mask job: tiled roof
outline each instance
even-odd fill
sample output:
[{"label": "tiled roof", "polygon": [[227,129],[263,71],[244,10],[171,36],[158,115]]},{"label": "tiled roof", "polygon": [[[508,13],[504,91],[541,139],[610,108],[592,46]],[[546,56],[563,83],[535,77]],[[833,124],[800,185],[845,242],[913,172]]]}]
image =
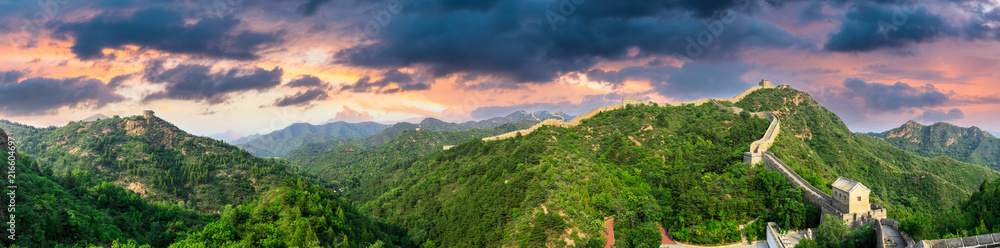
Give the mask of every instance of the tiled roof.
[{"label": "tiled roof", "polygon": [[843,177],[839,177],[833,184],[832,182],[832,187],[842,190],[849,193],[857,189],[861,189],[867,192],[871,192],[871,190],[862,184],[856,181],[851,180]]}]

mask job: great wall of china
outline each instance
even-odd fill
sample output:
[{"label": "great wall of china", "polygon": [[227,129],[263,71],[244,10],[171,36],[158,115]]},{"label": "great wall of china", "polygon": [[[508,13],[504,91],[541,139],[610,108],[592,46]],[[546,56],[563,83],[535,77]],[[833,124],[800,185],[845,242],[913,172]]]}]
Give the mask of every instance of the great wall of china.
[{"label": "great wall of china", "polygon": [[[864,225],[875,225],[879,239],[877,243],[879,248],[888,247],[912,248],[967,247],[1000,247],[1000,233],[950,239],[915,241],[904,233],[898,231],[898,221],[887,218],[886,209],[871,203],[871,210],[859,213],[845,213],[832,204],[836,201],[833,197],[810,184],[773,154],[767,151],[773,144],[776,138],[780,133],[780,119],[771,111],[749,113],[753,116],[764,118],[771,122],[762,138],[751,143],[750,147],[744,155],[744,162],[752,166],[763,162],[766,168],[779,172],[793,185],[803,189],[803,195],[806,201],[820,208],[822,213],[840,217],[853,227]],[[483,141],[499,140],[528,134],[544,125],[552,125],[562,127],[572,127],[581,124],[583,120],[590,118],[601,112],[619,109],[631,104],[641,104],[648,105],[659,104],[649,101],[638,101],[633,98],[625,98],[621,103],[596,108],[578,116],[568,122],[552,119],[545,120],[527,129],[514,131],[495,136],[483,138]],[[766,80],[762,80],[758,86],[751,87],[731,98],[705,98],[691,101],[670,103],[658,105],[681,106],[690,104],[697,105],[711,103],[718,108],[738,114],[745,110],[737,107],[727,107],[718,101],[738,102],[756,90],[776,87]],[[784,243],[771,241],[771,225],[768,224],[768,244],[774,247],[786,247]],[[672,247],[677,245],[664,245],[660,247]],[[700,247],[681,244],[679,246]],[[787,87],[786,84],[778,87]],[[614,244],[610,243],[605,246]]]}]

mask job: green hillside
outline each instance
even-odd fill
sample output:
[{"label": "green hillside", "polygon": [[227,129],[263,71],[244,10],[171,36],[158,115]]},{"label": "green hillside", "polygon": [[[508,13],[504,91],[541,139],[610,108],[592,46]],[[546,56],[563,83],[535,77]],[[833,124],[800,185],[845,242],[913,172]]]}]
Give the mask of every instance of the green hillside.
[{"label": "green hillside", "polygon": [[389,126],[372,122],[350,123],[342,122],[337,122],[320,125],[314,125],[306,123],[295,123],[283,129],[279,130],[263,135],[256,136],[247,140],[233,142],[237,146],[246,150],[252,154],[259,157],[280,157],[303,144],[350,138],[363,138],[376,134]]},{"label": "green hillside", "polygon": [[735,105],[752,111],[767,110],[776,112],[781,120],[781,132],[774,145],[770,150],[799,174],[813,185],[829,193],[829,185],[841,175],[859,181],[872,189],[872,202],[887,207],[890,218],[905,220],[917,214],[946,210],[958,205],[975,191],[984,180],[997,178],[1000,173],[977,165],[969,164],[945,157],[925,158],[897,148],[881,139],[863,134],[852,133],[837,116],[821,106],[806,93],[789,88],[759,89]]},{"label": "green hillside", "polygon": [[[114,244],[187,247],[286,247],[316,244],[332,247],[366,247],[377,244],[387,247],[415,247],[406,236],[405,229],[380,223],[360,214],[322,181],[302,176],[282,161],[259,159],[233,146],[205,138],[192,136],[157,118],[149,121],[138,116],[69,124],[60,128],[34,129],[20,124],[16,129],[29,135],[10,134],[18,140],[18,149],[33,150],[41,161],[55,161],[48,164],[34,161],[24,152],[17,162],[19,198],[17,213],[22,224],[17,229],[22,236],[14,243],[22,247],[71,247],[106,246]],[[66,150],[97,154],[92,156],[77,154]],[[237,225],[222,225],[238,219]],[[122,159],[108,159],[116,155]]]},{"label": "green hillside", "polygon": [[[5,248],[15,244],[21,247],[82,247],[94,244],[109,245],[117,241],[124,243],[131,241],[141,244],[149,244],[155,247],[165,247],[179,237],[200,229],[211,220],[210,216],[199,213],[186,204],[152,203],[142,199],[139,195],[116,184],[95,180],[87,171],[57,176],[47,167],[40,166],[29,156],[23,153],[15,161],[15,181],[3,180],[2,186],[6,194],[8,185],[16,186],[16,204],[12,213],[7,206],[0,210],[7,223],[9,215],[15,215],[16,235],[13,241],[9,239],[7,231],[0,243]],[[7,155],[6,151],[0,150],[2,154]],[[4,194],[5,202],[9,196]]]},{"label": "green hillside", "polygon": [[[358,186],[347,190],[350,198],[364,203],[362,210],[378,218],[409,227],[409,236],[417,243],[451,244],[460,247],[569,245],[603,247],[601,224],[608,216],[616,219],[615,232],[618,247],[659,246],[658,224],[668,228],[675,238],[689,243],[714,244],[737,242],[740,238],[737,226],[759,217],[796,227],[815,226],[819,211],[801,202],[801,192],[793,189],[775,172],[750,167],[742,163],[743,151],[764,133],[769,121],[747,115],[736,115],[708,105],[677,107],[634,106],[627,109],[604,112],[572,128],[545,126],[526,136],[487,142],[475,139],[450,149],[393,165],[357,163],[330,166],[330,170],[368,170],[371,174],[358,178]],[[374,160],[399,156],[393,149],[383,149]],[[407,140],[401,134],[394,142]],[[329,154],[339,159],[341,155]]]},{"label": "green hillside", "polygon": [[188,134],[175,126],[157,117],[148,120],[142,116],[116,117],[89,122],[72,122],[63,127],[15,131],[9,134],[22,142],[22,151],[35,157],[40,165],[49,168],[58,175],[80,172],[88,173],[94,180],[119,184],[155,201],[172,202],[182,202],[204,213],[218,212],[226,204],[238,203],[270,185],[276,185],[284,177],[290,174],[292,168],[284,161],[258,158],[238,148],[213,139]]},{"label": "green hillside", "polygon": [[449,132],[445,131],[409,130],[411,124],[407,123],[397,124],[367,139],[347,139],[306,145],[290,153],[285,159],[311,173],[336,184],[351,188],[357,187],[360,178],[380,170],[390,170],[397,169],[429,154],[440,151],[447,145],[454,145],[473,140],[529,127],[538,122],[525,120],[518,123],[507,123],[493,129],[477,129]]},{"label": "green hillside", "polygon": [[1000,170],[1000,139],[977,127],[964,128],[941,122],[926,126],[920,124],[914,121],[909,121],[900,127],[879,134],[878,137],[882,137],[889,143],[901,149],[926,157],[946,156],[964,162],[981,165],[996,170]]}]

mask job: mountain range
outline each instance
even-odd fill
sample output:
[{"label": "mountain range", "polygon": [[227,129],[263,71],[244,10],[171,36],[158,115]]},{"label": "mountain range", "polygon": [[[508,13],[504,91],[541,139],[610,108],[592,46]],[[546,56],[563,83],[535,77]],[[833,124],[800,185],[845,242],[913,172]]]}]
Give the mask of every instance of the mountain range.
[{"label": "mountain range", "polygon": [[[390,126],[373,122],[349,123],[341,121],[317,125],[306,123],[296,123],[282,129],[265,134],[258,134],[247,136],[230,142],[258,157],[283,157],[289,152],[305,144],[352,138],[362,138],[371,136],[382,131]],[[533,121],[540,121],[550,118],[568,120],[574,117],[561,112],[551,113],[546,111],[530,112],[520,110],[503,117],[496,117],[478,121],[469,121],[461,123],[451,123],[432,118],[426,118],[416,124],[403,122],[392,125],[398,130],[418,130],[461,131],[473,129],[491,129],[506,123],[515,123],[526,120]],[[392,134],[398,131],[391,131]]]},{"label": "mountain range", "polygon": [[885,141],[901,149],[926,157],[946,156],[961,161],[985,166],[1000,171],[1000,139],[976,126],[965,128],[942,122],[925,126],[911,120],[899,127],[885,132],[870,134],[885,139]]},{"label": "mountain range", "polygon": [[[660,227],[678,242],[701,245],[732,244],[741,240],[740,224],[775,222],[792,229],[817,227],[820,209],[804,201],[801,190],[790,185],[779,172],[743,163],[743,153],[764,134],[770,122],[743,112],[738,114],[708,104],[672,106],[639,104],[598,113],[574,126],[542,125],[524,111],[494,123],[456,124],[428,118],[419,123],[398,123],[365,137],[332,139],[293,148],[283,158],[262,158],[224,142],[189,134],[156,116],[115,117],[42,129],[0,120],[0,128],[19,141],[21,189],[42,194],[28,194],[25,202],[37,202],[24,216],[41,220],[23,226],[32,237],[16,242],[19,247],[38,247],[104,245],[170,247],[519,247],[602,247],[609,241],[604,223],[613,222],[615,247],[656,247],[660,241]],[[830,193],[830,183],[843,175],[871,188],[871,202],[890,209],[888,216],[900,220],[900,229],[921,239],[1000,229],[995,202],[1000,172],[947,157],[926,158],[893,146],[884,139],[853,132],[835,115],[805,93],[788,87],[755,90],[738,102],[719,103],[752,111],[773,111],[780,119],[781,131],[770,151],[815,187]],[[285,137],[275,133],[276,140],[314,131],[305,125],[289,129]],[[482,138],[529,128],[534,130],[496,141]]]}]

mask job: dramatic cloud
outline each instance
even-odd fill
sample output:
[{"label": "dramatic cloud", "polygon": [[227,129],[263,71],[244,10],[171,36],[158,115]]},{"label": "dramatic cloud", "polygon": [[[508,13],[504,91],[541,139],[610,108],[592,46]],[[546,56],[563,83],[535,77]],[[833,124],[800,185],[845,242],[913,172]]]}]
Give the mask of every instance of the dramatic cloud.
[{"label": "dramatic cloud", "polygon": [[964,114],[959,108],[953,108],[946,112],[942,110],[930,109],[923,111],[925,112],[916,119],[933,122],[950,121],[965,118]]},{"label": "dramatic cloud", "polygon": [[310,75],[302,75],[298,78],[293,80],[286,84],[286,86],[291,87],[324,87],[325,83],[317,77]]},{"label": "dramatic cloud", "polygon": [[911,8],[912,13],[906,12],[896,7],[864,2],[856,4],[846,12],[843,22],[837,31],[831,33],[827,42],[824,46],[824,50],[836,52],[865,52],[883,48],[902,48],[915,43],[930,42],[939,37],[958,34],[942,17],[928,12],[925,7],[901,7],[905,8]]},{"label": "dramatic cloud", "polygon": [[648,81],[660,95],[678,98],[684,100],[699,98],[711,93],[737,93],[751,84],[742,80],[741,76],[745,74],[751,69],[751,65],[747,65],[739,63],[713,63],[691,62],[684,64],[681,68],[666,66],[634,66],[626,67],[616,71],[607,71],[596,69],[591,70],[586,73],[589,80],[608,82],[614,85],[619,85],[628,80]]},{"label": "dramatic cloud", "polygon": [[260,68],[250,69],[234,69],[212,72],[210,66],[182,64],[170,69],[163,68],[161,61],[155,61],[146,66],[144,79],[153,83],[166,85],[166,90],[150,94],[144,97],[143,102],[160,99],[171,99],[203,101],[213,105],[227,101],[231,93],[251,91],[260,91],[276,87],[281,83],[282,69],[278,67],[268,70]]},{"label": "dramatic cloud", "polygon": [[304,3],[298,7],[298,11],[304,15],[307,16],[311,16],[315,14],[319,6],[328,2],[330,2],[330,0],[306,0],[306,3]]},{"label": "dramatic cloud", "polygon": [[0,84],[0,109],[3,113],[16,116],[54,114],[61,107],[75,108],[80,107],[88,107],[95,109],[103,107],[107,104],[121,101],[125,98],[114,92],[113,88],[109,87],[100,80],[82,77],[58,79],[36,77],[23,80],[19,83],[7,84]]},{"label": "dramatic cloud", "polygon": [[0,71],[0,86],[7,84],[11,84],[16,83],[23,77],[28,73],[26,71],[18,70],[10,70],[8,71]]},{"label": "dramatic cloud", "polygon": [[239,31],[235,29],[241,21],[232,17],[218,18],[204,18],[193,23],[188,22],[178,11],[154,8],[139,11],[125,18],[119,13],[103,13],[87,21],[74,23],[60,23],[54,32],[58,34],[68,34],[74,37],[74,44],[70,49],[79,59],[86,60],[105,57],[102,50],[107,48],[118,49],[126,45],[134,45],[144,48],[179,54],[185,54],[201,57],[246,60],[259,58],[257,52],[281,42],[281,33],[260,33],[249,31]]},{"label": "dramatic cloud", "polygon": [[385,72],[379,80],[372,81],[370,77],[366,76],[351,84],[342,86],[341,91],[363,92],[367,92],[383,94],[388,94],[400,92],[425,90],[430,88],[430,85],[425,83],[414,80],[411,74],[401,72],[396,69],[392,69]]},{"label": "dramatic cloud", "polygon": [[[717,60],[735,58],[742,50],[754,48],[813,48],[812,43],[796,37],[777,25],[751,16],[744,12],[747,7],[728,1],[676,1],[672,2],[626,1],[588,1],[574,7],[574,12],[560,15],[559,2],[539,1],[499,1],[486,5],[460,5],[476,11],[460,11],[447,8],[451,0],[425,0],[413,2],[398,14],[384,13],[391,21],[372,35],[373,42],[362,43],[339,51],[334,56],[336,63],[370,68],[389,69],[420,65],[429,68],[431,76],[439,77],[459,73],[467,73],[508,78],[515,82],[545,83],[567,72],[586,72],[603,60],[622,60],[655,56],[673,56],[686,59]],[[716,12],[721,8],[728,10],[721,20],[692,17]],[[638,53],[632,56],[629,49],[638,49]]]},{"label": "dramatic cloud", "polygon": [[841,98],[849,100],[860,100],[866,108],[879,111],[895,111],[907,108],[921,108],[938,106],[949,100],[949,97],[935,88],[931,85],[927,85],[919,88],[913,87],[908,84],[901,82],[897,82],[893,85],[877,83],[868,83],[860,79],[854,78],[848,78],[842,83],[846,90],[841,93]]},{"label": "dramatic cloud", "polygon": [[348,122],[352,123],[372,121],[374,118],[369,112],[365,111],[360,111],[352,109],[344,104],[343,111],[337,113],[334,118],[326,121],[323,123],[330,123],[340,121]]},{"label": "dramatic cloud", "polygon": [[303,92],[299,92],[294,95],[285,97],[277,100],[274,105],[278,107],[293,106],[308,106],[311,102],[316,101],[325,100],[329,98],[328,93],[324,89],[314,88],[315,89],[310,89]]}]

